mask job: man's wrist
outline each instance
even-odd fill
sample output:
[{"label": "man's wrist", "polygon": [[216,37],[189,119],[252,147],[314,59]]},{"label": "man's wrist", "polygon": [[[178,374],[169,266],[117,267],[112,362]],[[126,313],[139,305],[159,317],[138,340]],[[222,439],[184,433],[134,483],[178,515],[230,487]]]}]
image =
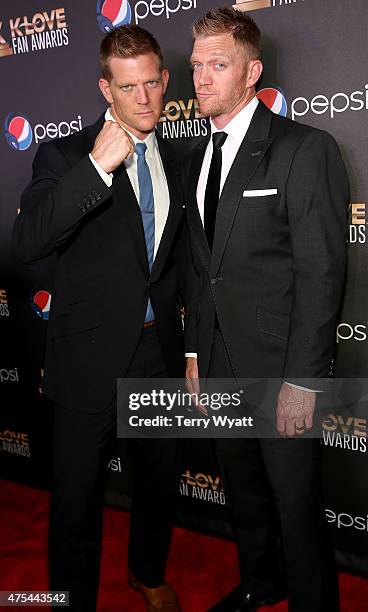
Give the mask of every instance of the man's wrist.
[{"label": "man's wrist", "polygon": [[104,181],[107,187],[111,187],[112,186],[113,178],[113,174],[111,173],[107,173],[93,157],[92,154],[89,154],[89,157],[93,165],[103,181]]},{"label": "man's wrist", "polygon": [[293,387],[300,390],[313,393],[319,393],[323,391],[321,390],[317,390],[309,388],[304,387],[299,385],[294,384],[287,381],[284,381],[288,386]]}]

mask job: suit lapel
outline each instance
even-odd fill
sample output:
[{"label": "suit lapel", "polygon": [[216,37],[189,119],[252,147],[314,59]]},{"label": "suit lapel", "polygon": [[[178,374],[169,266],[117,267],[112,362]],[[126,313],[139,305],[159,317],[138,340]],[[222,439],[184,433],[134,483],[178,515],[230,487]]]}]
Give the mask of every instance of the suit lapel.
[{"label": "suit lapel", "polygon": [[143,225],[141,211],[127,172],[123,163],[114,172],[113,191],[114,193],[113,198],[119,215],[123,216],[129,225],[132,236],[137,248],[138,258],[141,264],[147,279],[149,276],[149,270],[146,245]]},{"label": "suit lapel", "polygon": [[184,186],[187,191],[188,197],[187,211],[188,221],[191,227],[192,235],[195,240],[204,265],[208,269],[210,268],[211,254],[207,241],[201,217],[199,212],[197,200],[197,187],[206,148],[209,141],[209,137],[201,141],[191,155],[190,165],[189,170],[186,176],[186,181],[188,184]]},{"label": "suit lapel", "polygon": [[230,235],[235,216],[244,191],[255,173],[271,143],[269,136],[270,125],[273,114],[260,102],[254,114],[247,133],[239,149],[226,180],[220,198],[217,213],[214,239],[211,266],[211,276],[216,276],[220,265],[227,241]]},{"label": "suit lapel", "polygon": [[164,229],[152,268],[150,280],[153,282],[158,278],[169,253],[172,245],[173,240],[176,235],[176,231],[184,212],[183,207],[183,198],[178,169],[173,150],[156,131],[156,136],[161,158],[165,173],[169,191],[169,209],[167,218]]}]

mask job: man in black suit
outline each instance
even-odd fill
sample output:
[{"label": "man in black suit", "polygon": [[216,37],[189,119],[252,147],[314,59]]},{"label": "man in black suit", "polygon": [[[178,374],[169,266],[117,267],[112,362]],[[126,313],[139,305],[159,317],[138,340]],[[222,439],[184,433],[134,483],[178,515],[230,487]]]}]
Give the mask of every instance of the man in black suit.
[{"label": "man in black suit", "polygon": [[[262,72],[260,30],[248,15],[230,8],[210,10],[193,27],[194,45],[191,60],[195,88],[201,113],[210,117],[212,139],[203,140],[191,155],[186,170],[185,187],[192,256],[196,274],[192,282],[194,297],[188,310],[186,328],[187,380],[192,391],[198,390],[198,377],[241,379],[281,379],[274,396],[273,419],[275,435],[261,439],[215,439],[216,451],[223,471],[238,548],[241,584],[212,609],[217,612],[252,611],[266,603],[271,604],[283,597],[282,577],[277,552],[277,541],[272,527],[275,504],[281,529],[290,612],[322,612],[338,610],[338,595],[333,556],[323,517],[319,481],[319,441],[302,435],[312,427],[319,378],[328,376],[334,354],[336,322],[344,281],[347,206],[349,199],[348,181],[337,145],[329,134],[275,115],[257,100],[255,88]],[[304,379],[313,379],[314,383],[307,385]],[[252,385],[245,392],[252,396]]]},{"label": "man in black suit", "polygon": [[[182,376],[185,367],[180,310],[182,287],[180,268],[183,264],[183,204],[180,183],[171,150],[154,130],[163,108],[163,98],[169,75],[164,67],[160,47],[151,34],[137,26],[123,26],[107,34],[101,44],[102,77],[98,84],[109,106],[105,114],[93,125],[69,137],[41,145],[34,160],[32,181],[25,190],[14,232],[15,251],[25,263],[32,263],[55,252],[57,261],[47,343],[45,392],[55,403],[53,485],[49,537],[51,590],[70,590],[70,609],[79,612],[95,611],[98,586],[103,497],[110,443],[116,436],[116,380],[120,377],[132,378]],[[129,583],[144,596],[147,609],[178,611],[180,607],[174,592],[165,582],[164,576],[171,535],[176,485],[176,440],[149,440],[130,441],[135,473],[129,541]]]}]

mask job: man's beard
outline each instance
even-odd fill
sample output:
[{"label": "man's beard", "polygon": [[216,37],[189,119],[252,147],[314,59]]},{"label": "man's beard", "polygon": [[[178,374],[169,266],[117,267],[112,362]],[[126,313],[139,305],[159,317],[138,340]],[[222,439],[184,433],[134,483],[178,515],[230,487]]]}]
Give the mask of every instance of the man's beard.
[{"label": "man's beard", "polygon": [[238,104],[244,99],[246,94],[245,85],[240,85],[225,98],[219,99],[216,95],[206,100],[202,100],[198,99],[199,109],[202,115],[206,117],[217,117],[221,115],[231,113]]}]

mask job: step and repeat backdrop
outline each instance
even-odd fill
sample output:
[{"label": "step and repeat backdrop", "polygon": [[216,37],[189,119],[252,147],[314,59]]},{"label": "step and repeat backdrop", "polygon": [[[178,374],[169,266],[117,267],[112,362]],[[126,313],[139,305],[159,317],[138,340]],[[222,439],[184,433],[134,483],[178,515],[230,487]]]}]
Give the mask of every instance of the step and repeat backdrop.
[{"label": "step and repeat backdrop", "polygon": [[[105,30],[126,23],[135,23],[151,30],[161,43],[171,76],[159,129],[164,138],[170,140],[181,157],[208,131],[207,121],[200,115],[193,90],[188,60],[191,49],[190,23],[218,3],[206,0],[69,0],[4,0],[0,7],[0,233],[0,477],[44,487],[49,486],[52,407],[42,391],[44,345],[53,289],[53,258],[27,268],[15,259],[11,249],[11,230],[17,214],[21,191],[30,179],[32,160],[40,143],[74,133],[93,122],[106,108],[97,86],[99,76],[98,49]],[[367,156],[368,78],[366,71],[368,4],[365,0],[244,0],[237,3],[239,10],[249,11],[264,32],[264,72],[257,95],[275,112],[331,132],[340,146],[350,176],[349,259],[345,299],[336,336],[337,348],[336,375],[351,381],[340,389],[339,401],[329,409],[322,422],[323,472],[327,518],[335,539],[339,566],[368,575],[367,404],[363,385],[350,379],[366,376],[368,351],[368,256],[366,242],[366,203],[368,196]],[[182,524],[204,531],[232,536],[227,519],[226,496],[209,440],[185,441],[178,500],[178,518]],[[130,468],[123,441],[119,442],[109,463],[108,502],[129,509]]]}]

